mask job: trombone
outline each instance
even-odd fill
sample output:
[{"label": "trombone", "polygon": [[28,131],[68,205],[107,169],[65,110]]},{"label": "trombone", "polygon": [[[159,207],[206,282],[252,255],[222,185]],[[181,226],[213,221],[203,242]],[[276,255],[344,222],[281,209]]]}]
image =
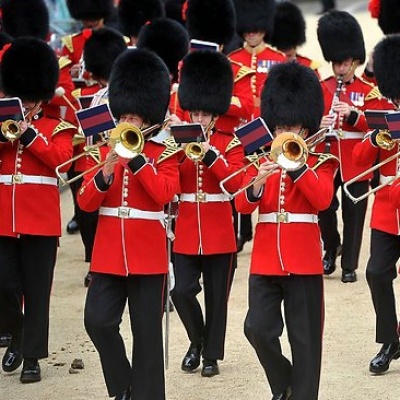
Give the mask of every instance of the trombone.
[{"label": "trombone", "polygon": [[[272,142],[270,152],[263,152],[259,155],[253,156],[255,157],[252,161],[230,175],[220,181],[220,187],[223,193],[233,198],[247,189],[270,174],[279,167],[288,171],[294,171],[302,167],[307,161],[309,150],[321,143],[325,140],[328,128],[323,128],[316,132],[315,134],[304,140],[297,134],[290,132],[285,132],[276,137]],[[268,157],[276,163],[276,167],[267,174],[260,175],[251,181],[246,185],[242,187],[232,194],[225,188],[225,184],[231,179],[244,172],[252,165],[258,165],[262,157]]]},{"label": "trombone", "polygon": [[[99,148],[106,144],[117,152],[118,156],[124,158],[131,159],[142,153],[145,143],[146,136],[169,121],[167,118],[162,124],[155,124],[143,130],[127,122],[120,123],[116,128],[112,129],[109,138],[91,146],[85,146],[83,152],[73,157],[67,161],[57,166],[55,170],[62,186],[72,183],[80,179],[85,175],[90,173],[103,166],[106,162],[105,160],[100,162],[95,158],[95,154]],[[85,156],[91,156],[96,160],[97,164],[84,171],[80,174],[68,180],[64,179],[60,171],[69,164]]]}]

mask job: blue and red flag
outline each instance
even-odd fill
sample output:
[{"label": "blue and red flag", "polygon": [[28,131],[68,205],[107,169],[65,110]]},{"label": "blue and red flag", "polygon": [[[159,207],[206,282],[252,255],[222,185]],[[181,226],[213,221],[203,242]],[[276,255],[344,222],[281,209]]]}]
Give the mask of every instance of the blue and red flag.
[{"label": "blue and red flag", "polygon": [[21,121],[24,120],[24,116],[21,99],[17,98],[2,98],[0,101],[0,122],[3,122],[7,120]]},{"label": "blue and red flag", "polygon": [[242,143],[247,154],[250,154],[254,152],[259,149],[259,148],[268,144],[273,141],[273,136],[265,122],[260,116],[246,124],[236,130],[235,133]]},{"label": "blue and red flag", "polygon": [[400,139],[400,112],[390,112],[385,116],[387,123],[392,139],[396,139],[396,140]]},{"label": "blue and red flag", "polygon": [[389,110],[365,110],[364,113],[368,127],[371,129],[378,129],[382,130],[384,129],[388,129],[387,123],[386,120],[386,116],[389,112]]},{"label": "blue and red flag", "polygon": [[86,137],[115,128],[115,124],[114,119],[110,111],[108,104],[103,104],[96,106],[82,110],[76,112],[76,116],[83,132]]},{"label": "blue and red flag", "polygon": [[208,50],[217,51],[219,50],[219,46],[217,43],[213,42],[199,40],[195,39],[191,39],[190,44],[190,52],[198,50]]}]

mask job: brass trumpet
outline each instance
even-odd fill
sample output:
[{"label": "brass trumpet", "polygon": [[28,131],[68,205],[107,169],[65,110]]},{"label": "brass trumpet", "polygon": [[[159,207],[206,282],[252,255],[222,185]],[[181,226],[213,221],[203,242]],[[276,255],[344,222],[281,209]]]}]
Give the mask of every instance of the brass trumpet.
[{"label": "brass trumpet", "polygon": [[193,162],[199,162],[204,158],[205,154],[205,152],[201,144],[201,142],[191,142],[190,144],[189,142],[185,148],[185,153],[188,158]]},{"label": "brass trumpet", "polygon": [[378,134],[376,135],[376,139],[377,145],[381,148],[385,150],[392,150],[397,142],[391,137],[390,131],[389,131],[385,129],[383,130],[379,130]]},{"label": "brass trumpet", "polygon": [[10,142],[14,142],[14,141],[19,139],[22,133],[19,124],[15,121],[10,119],[5,121],[1,124],[1,131],[4,137],[10,141]]}]

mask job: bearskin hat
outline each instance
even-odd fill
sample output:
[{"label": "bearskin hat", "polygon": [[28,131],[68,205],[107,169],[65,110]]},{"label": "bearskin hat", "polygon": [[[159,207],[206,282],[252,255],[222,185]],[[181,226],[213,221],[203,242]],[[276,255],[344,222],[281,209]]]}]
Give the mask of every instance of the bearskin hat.
[{"label": "bearskin hat", "polygon": [[115,118],[119,119],[122,114],[136,114],[142,117],[144,121],[152,125],[161,123],[164,121],[169,103],[170,91],[170,82],[168,69],[163,61],[155,53],[145,49],[132,49],[126,51],[119,56],[115,62],[112,70],[109,82],[109,102],[111,111]]},{"label": "bearskin hat", "polygon": [[185,26],[186,22],[185,8],[184,7],[186,0],[166,0],[164,1],[165,5],[165,9],[166,17],[175,20]]},{"label": "bearskin hat", "polygon": [[194,39],[206,41],[214,42],[220,45],[225,45],[230,42],[234,35],[236,27],[236,15],[234,5],[232,0],[188,0],[188,5],[186,17],[187,18],[186,23],[190,39]]},{"label": "bearskin hat", "polygon": [[384,34],[391,34],[400,32],[400,2],[397,0],[380,0],[380,8],[378,20],[379,25]]},{"label": "bearskin hat", "polygon": [[2,10],[2,17],[4,29],[11,37],[32,36],[45,40],[47,38],[49,31],[49,12],[44,0],[3,0],[1,4]]},{"label": "bearskin hat", "polygon": [[53,96],[58,83],[59,71],[58,61],[55,53],[47,43],[41,39],[30,37],[22,37],[14,39],[11,45],[3,54],[1,65],[1,74],[4,92],[7,96],[18,97],[23,100],[36,102],[50,100]]},{"label": "bearskin hat", "polygon": [[295,4],[288,1],[284,1],[277,4],[275,13],[274,24],[274,29],[269,41],[275,47],[281,50],[286,50],[291,48],[300,46],[306,42],[306,23],[300,8]]},{"label": "bearskin hat", "polygon": [[105,19],[112,14],[113,8],[113,0],[67,0],[67,5],[72,18],[79,20],[96,20]]},{"label": "bearskin hat", "polygon": [[352,15],[345,11],[331,10],[323,15],[318,21],[317,34],[319,43],[325,60],[329,62],[341,62],[351,58],[355,60],[359,60],[362,65],[365,61],[365,47],[363,35],[360,25]]},{"label": "bearskin hat", "polygon": [[309,130],[309,135],[313,134],[318,131],[323,114],[324,108],[322,89],[317,76],[313,70],[295,62],[288,62],[274,65],[270,70],[265,84],[261,94],[261,115],[272,132],[278,126],[291,126],[300,125],[304,128]]},{"label": "bearskin hat", "polygon": [[237,31],[242,37],[245,32],[256,32],[265,31],[268,38],[273,30],[275,6],[275,0],[234,0],[237,18]]},{"label": "bearskin hat", "polygon": [[390,35],[379,42],[376,46],[374,52],[374,71],[378,87],[382,95],[390,99],[400,99],[400,72],[399,68],[400,62],[400,34],[396,35]]},{"label": "bearskin hat", "polygon": [[137,37],[142,26],[156,18],[164,17],[165,14],[164,7],[162,0],[120,0],[118,7],[118,15],[119,27],[123,34],[132,37]]},{"label": "bearskin hat", "polygon": [[178,64],[189,51],[189,38],[186,29],[178,22],[168,18],[159,18],[161,19],[156,19],[142,28],[139,35],[137,43],[137,48],[147,48],[147,49],[155,52],[166,64],[171,74],[176,80],[178,69]]},{"label": "bearskin hat", "polygon": [[180,73],[180,82],[178,92],[178,97],[180,105],[183,110],[209,112],[215,115],[221,115],[226,113],[230,105],[233,87],[233,75],[230,63],[226,56],[219,52],[208,50],[198,50],[189,54],[184,58],[182,67]]},{"label": "bearskin hat", "polygon": [[85,43],[83,56],[85,64],[85,69],[93,74],[96,79],[104,79],[108,81],[114,61],[127,47],[123,36],[117,31],[105,27],[93,31],[93,33]]}]

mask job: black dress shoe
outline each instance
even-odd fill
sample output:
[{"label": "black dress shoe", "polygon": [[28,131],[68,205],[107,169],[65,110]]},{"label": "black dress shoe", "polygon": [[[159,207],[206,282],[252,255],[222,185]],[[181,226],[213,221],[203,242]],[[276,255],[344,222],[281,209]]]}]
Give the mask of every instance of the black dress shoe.
[{"label": "black dress shoe", "polygon": [[84,287],[88,288],[92,279],[92,275],[90,271],[86,274],[86,275],[84,279]]},{"label": "black dress shoe", "polygon": [[250,241],[252,240],[252,236],[245,237],[239,236],[236,241],[237,243],[237,253],[241,252],[243,249],[245,243]]},{"label": "black dress shoe", "polygon": [[381,374],[385,372],[389,369],[390,362],[394,359],[400,358],[400,345],[398,341],[393,343],[383,344],[378,354],[374,357],[370,363],[369,370],[372,373],[377,374]]},{"label": "black dress shoe", "polygon": [[218,364],[216,360],[206,359],[203,360],[203,365],[202,369],[201,374],[203,377],[212,377],[220,374]]},{"label": "black dress shoe", "polygon": [[0,347],[8,347],[10,345],[12,336],[9,334],[1,334],[0,337]]},{"label": "black dress shoe", "polygon": [[325,253],[323,260],[323,263],[324,275],[329,275],[333,273],[336,269],[336,260],[338,253],[338,249],[327,249]]},{"label": "black dress shoe", "polygon": [[115,397],[115,400],[130,400],[131,398],[131,389],[129,388],[125,390],[122,393]]},{"label": "black dress shoe", "polygon": [[17,347],[12,344],[10,344],[5,353],[2,360],[2,368],[4,372],[11,372],[15,370],[22,364],[23,358],[22,353]]},{"label": "black dress shoe", "polygon": [[79,232],[80,229],[77,220],[73,218],[68,222],[66,230],[68,234],[73,234]]},{"label": "black dress shoe", "polygon": [[187,372],[191,372],[198,368],[200,364],[200,360],[202,347],[201,345],[195,345],[191,344],[182,362],[181,367],[182,370]]},{"label": "black dress shoe", "polygon": [[39,382],[41,379],[41,372],[39,364],[37,359],[25,359],[24,361],[22,370],[20,378],[20,382],[23,383],[30,383]]},{"label": "black dress shoe", "polygon": [[292,394],[291,389],[289,386],[284,392],[273,396],[272,399],[273,400],[290,400],[292,398]]},{"label": "black dress shoe", "polygon": [[353,283],[357,281],[357,276],[355,271],[345,270],[343,270],[342,273],[341,281],[344,283]]}]

